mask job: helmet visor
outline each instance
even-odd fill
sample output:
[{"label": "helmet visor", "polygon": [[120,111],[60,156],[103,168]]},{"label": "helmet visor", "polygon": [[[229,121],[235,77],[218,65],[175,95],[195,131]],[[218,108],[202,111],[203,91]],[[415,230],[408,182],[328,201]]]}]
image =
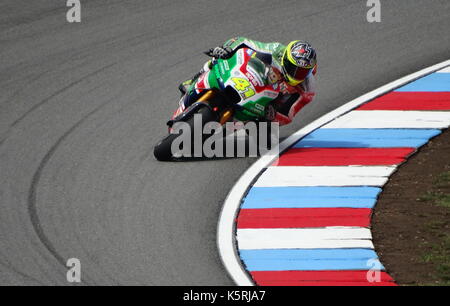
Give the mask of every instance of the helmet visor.
[{"label": "helmet visor", "polygon": [[286,73],[293,81],[297,81],[299,83],[306,79],[312,70],[311,68],[306,68],[300,67],[294,64],[289,60],[287,56],[284,56],[282,62],[284,68]]}]

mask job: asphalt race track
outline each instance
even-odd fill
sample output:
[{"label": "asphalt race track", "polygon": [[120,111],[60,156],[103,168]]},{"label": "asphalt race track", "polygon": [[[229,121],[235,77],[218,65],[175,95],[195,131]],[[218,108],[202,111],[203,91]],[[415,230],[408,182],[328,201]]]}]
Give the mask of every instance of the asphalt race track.
[{"label": "asphalt race track", "polygon": [[82,23],[72,25],[66,21],[65,0],[2,0],[0,4],[0,285],[66,285],[66,261],[70,258],[81,259],[83,284],[95,285],[234,285],[222,265],[216,248],[216,226],[223,201],[233,184],[255,159],[237,159],[159,163],[152,156],[153,145],[166,133],[165,123],[175,108],[179,96],[177,85],[195,73],[207,59],[201,52],[239,34],[264,41],[307,39],[318,49],[319,61],[318,95],[316,101],[305,109],[294,124],[281,130],[282,136],[286,136],[320,116],[358,96],[403,76],[449,58],[450,1],[446,0],[408,0],[382,1],[382,22],[370,24],[366,20],[366,0],[273,1],[259,0],[237,1],[82,0]]}]

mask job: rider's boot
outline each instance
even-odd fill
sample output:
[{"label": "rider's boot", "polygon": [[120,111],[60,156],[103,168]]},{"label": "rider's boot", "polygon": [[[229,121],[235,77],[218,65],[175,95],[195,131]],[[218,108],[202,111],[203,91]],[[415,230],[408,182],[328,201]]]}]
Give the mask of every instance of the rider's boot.
[{"label": "rider's boot", "polygon": [[187,91],[192,84],[194,80],[198,78],[200,75],[204,73],[203,69],[202,69],[190,79],[183,82],[178,86],[178,88],[182,95],[185,95]]},{"label": "rider's boot", "polygon": [[208,61],[201,70],[197,73],[190,79],[180,84],[178,88],[182,95],[185,95],[187,91],[194,81],[195,80],[201,75],[211,69],[211,61]]}]

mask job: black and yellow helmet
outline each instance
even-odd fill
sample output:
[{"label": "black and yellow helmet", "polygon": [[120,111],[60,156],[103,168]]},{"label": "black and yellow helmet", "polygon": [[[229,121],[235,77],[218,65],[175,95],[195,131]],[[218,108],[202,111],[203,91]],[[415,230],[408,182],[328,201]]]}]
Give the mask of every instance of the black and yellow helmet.
[{"label": "black and yellow helmet", "polygon": [[317,63],[317,57],[316,52],[312,46],[308,42],[302,41],[294,41],[289,43],[282,57],[281,65],[286,79],[290,85],[295,86],[303,82],[309,75],[313,70]]}]

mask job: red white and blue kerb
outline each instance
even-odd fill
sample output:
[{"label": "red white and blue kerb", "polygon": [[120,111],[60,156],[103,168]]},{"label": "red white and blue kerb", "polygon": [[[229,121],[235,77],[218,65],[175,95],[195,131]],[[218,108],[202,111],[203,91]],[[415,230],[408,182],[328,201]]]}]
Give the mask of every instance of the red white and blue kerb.
[{"label": "red white and blue kerb", "polygon": [[[391,174],[414,152],[450,125],[450,67],[419,79],[365,104],[356,109],[337,118],[306,136],[281,155],[275,163],[264,169],[243,200],[236,222],[236,238],[239,255],[243,265],[257,285],[395,285],[394,280],[386,272],[375,251],[370,230],[371,216],[378,197]],[[379,280],[375,282],[367,277],[369,269],[379,271]]]}]

